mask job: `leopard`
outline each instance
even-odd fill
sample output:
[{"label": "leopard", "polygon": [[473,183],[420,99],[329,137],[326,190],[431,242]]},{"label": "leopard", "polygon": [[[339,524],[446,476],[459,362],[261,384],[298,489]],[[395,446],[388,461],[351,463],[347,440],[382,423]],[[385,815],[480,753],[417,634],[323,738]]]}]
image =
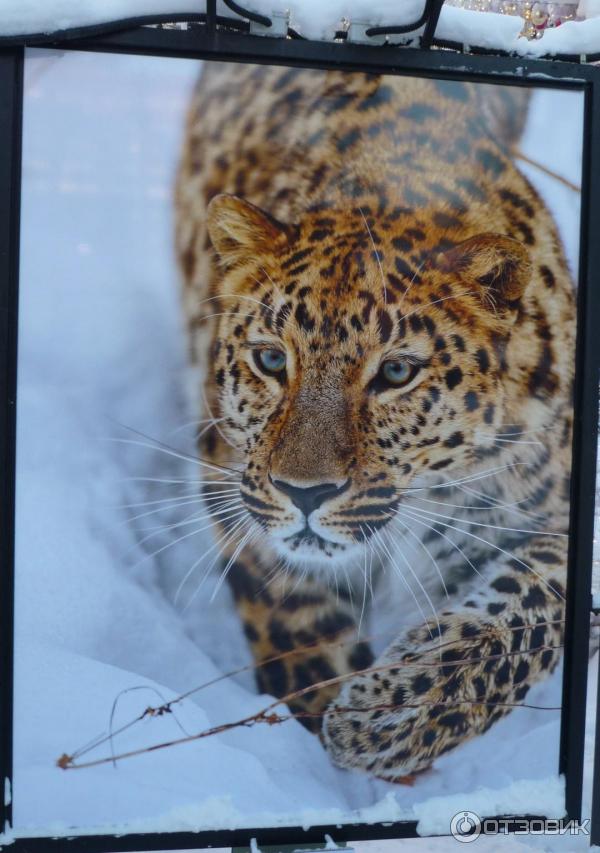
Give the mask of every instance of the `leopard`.
[{"label": "leopard", "polygon": [[[257,690],[277,698],[320,740],[336,766],[411,785],[440,756],[482,734],[522,702],[531,688],[554,671],[561,657],[567,574],[576,302],[572,275],[553,215],[521,169],[515,154],[529,112],[527,87],[354,71],[208,62],[202,70],[189,106],[175,188],[175,237],[192,378],[204,424],[196,443],[203,490],[220,548],[221,581],[227,583],[256,665]],[[378,638],[373,599],[381,588],[393,618],[387,636]],[[365,632],[365,610],[371,614],[371,634]]]}]

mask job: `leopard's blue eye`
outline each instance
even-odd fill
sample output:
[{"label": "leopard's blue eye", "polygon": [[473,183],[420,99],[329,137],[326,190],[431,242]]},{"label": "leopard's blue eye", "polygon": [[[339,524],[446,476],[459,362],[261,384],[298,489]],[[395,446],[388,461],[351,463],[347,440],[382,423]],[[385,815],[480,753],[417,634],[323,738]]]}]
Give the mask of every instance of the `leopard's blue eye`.
[{"label": "leopard's blue eye", "polygon": [[402,361],[385,361],[380,370],[383,379],[390,385],[396,387],[401,387],[409,383],[415,375],[418,369],[416,365]]},{"label": "leopard's blue eye", "polygon": [[265,373],[275,375],[280,374],[285,370],[286,364],[286,354],[280,350],[273,348],[264,348],[266,349],[255,350],[255,361],[258,367]]}]

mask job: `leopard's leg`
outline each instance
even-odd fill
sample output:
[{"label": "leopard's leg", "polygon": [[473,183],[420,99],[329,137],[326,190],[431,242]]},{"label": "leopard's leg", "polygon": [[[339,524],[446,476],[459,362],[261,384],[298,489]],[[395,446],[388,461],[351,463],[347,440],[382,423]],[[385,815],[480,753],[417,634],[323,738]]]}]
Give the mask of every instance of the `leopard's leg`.
[{"label": "leopard's leg", "polygon": [[[359,640],[354,609],[348,597],[311,576],[285,577],[283,573],[273,573],[277,558],[269,559],[259,547],[250,545],[242,551],[229,568],[227,576],[247,638],[258,666],[256,672],[257,685],[261,691],[280,698],[311,685],[368,667],[374,660],[368,643]],[[319,732],[322,722],[321,713],[339,692],[339,682],[304,693],[288,702],[289,708],[309,730]]]},{"label": "leopard's leg", "polygon": [[441,612],[438,626],[421,626],[396,639],[373,665],[373,671],[348,681],[324,717],[323,739],[334,761],[342,767],[363,769],[392,781],[427,768],[435,758],[476,735],[481,734],[523,700],[532,684],[550,672],[559,660],[563,629],[566,539],[537,536],[505,558],[461,606]]}]

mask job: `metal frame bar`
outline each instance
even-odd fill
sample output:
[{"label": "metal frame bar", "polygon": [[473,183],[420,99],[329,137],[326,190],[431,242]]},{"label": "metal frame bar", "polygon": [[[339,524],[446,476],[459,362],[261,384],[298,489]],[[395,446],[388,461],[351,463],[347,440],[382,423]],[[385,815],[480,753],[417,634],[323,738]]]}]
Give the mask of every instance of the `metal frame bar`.
[{"label": "metal frame bar", "polygon": [[[97,24],[83,25],[49,33],[41,32],[12,36],[0,36],[0,46],[32,46],[36,44],[52,45],[59,41],[93,38],[139,27],[175,23],[204,24],[208,32],[213,33],[217,27],[247,32],[251,29],[252,21],[264,27],[266,35],[273,23],[270,18],[247,9],[233,0],[222,0],[231,11],[242,17],[220,16],[216,14],[216,0],[206,0],[206,12],[175,12],[118,19]],[[423,32],[419,39],[419,46],[423,49],[436,47],[473,55],[490,55],[507,57],[513,55],[505,50],[479,47],[475,44],[465,45],[454,41],[438,39],[435,35],[444,0],[425,0],[423,11],[419,18],[409,24],[395,25],[367,26],[364,32],[367,39],[372,38],[372,44],[379,44],[381,38],[398,35],[413,36],[423,26]],[[542,54],[537,58],[571,62],[600,62],[600,51],[592,54]],[[307,40],[288,25],[287,36],[294,39]],[[333,39],[343,42],[347,37],[347,29],[336,31]]]},{"label": "metal frame bar", "polygon": [[598,402],[592,390],[598,388],[600,357],[600,337],[597,330],[600,313],[600,246],[598,240],[600,225],[600,78],[586,91],[586,99],[580,241],[580,288],[578,296],[578,320],[574,398],[575,424],[573,442],[573,472],[571,482],[571,517],[569,547],[569,592],[566,611],[564,669],[561,729],[560,770],[567,777],[566,802],[569,817],[581,820],[581,797],[584,751],[578,743],[577,730],[584,737],[586,714],[586,683],[587,679],[594,526],[598,424]]},{"label": "metal frame bar", "polygon": [[2,497],[0,512],[0,573],[1,638],[0,643],[0,766],[3,794],[0,798],[0,827],[12,824],[12,795],[11,790],[13,747],[13,715],[14,547],[15,467],[17,364],[19,232],[21,169],[21,132],[22,128],[24,51],[21,47],[0,53],[0,398],[2,409],[0,432],[0,461]]},{"label": "metal frame bar", "polygon": [[593,781],[592,786],[591,809],[591,822],[590,845],[600,846],[600,739],[600,653],[599,651],[597,664],[598,670],[598,682],[596,700],[596,714],[595,727],[594,750]]},{"label": "metal frame bar", "polygon": [[[545,86],[567,85],[570,80],[574,87],[592,85],[599,75],[597,67],[574,60],[552,62],[537,58],[512,57],[506,54],[483,51],[479,53],[463,54],[448,50],[427,50],[342,42],[313,41],[305,39],[283,38],[264,39],[258,36],[250,36],[221,27],[211,33],[201,26],[183,29],[163,29],[144,26],[87,36],[85,32],[77,40],[66,33],[44,38],[44,46],[65,50],[83,50],[204,59],[212,59],[317,67],[323,68],[332,67],[359,70],[367,66],[374,72],[435,76],[441,74],[463,75],[461,79],[489,81],[489,75],[504,75],[504,80],[516,85],[523,84]],[[24,37],[21,44],[28,46],[30,41]],[[39,43],[33,40],[32,47]]]},{"label": "metal frame bar", "polygon": [[[77,41],[56,39],[54,48],[247,62],[370,71],[382,73],[585,90],[586,94],[586,133],[582,209],[580,293],[578,306],[577,363],[572,479],[571,524],[563,711],[561,725],[560,771],[566,774],[566,809],[569,819],[580,818],[585,720],[586,680],[595,481],[595,467],[589,463],[596,453],[600,340],[594,319],[600,316],[600,288],[591,285],[600,277],[600,101],[600,69],[582,65],[486,56],[465,56],[442,51],[402,50],[350,44],[271,39],[205,27],[183,30],[145,27]],[[3,333],[0,343],[3,418],[0,437],[2,451],[4,500],[0,512],[0,546],[4,571],[0,575],[2,648],[0,652],[1,707],[0,716],[0,773],[6,780],[12,779],[12,704],[14,589],[14,487],[20,178],[23,52],[14,48],[0,50],[0,283]],[[342,841],[379,838],[416,837],[416,822],[404,822],[391,825],[318,826],[305,831],[299,827],[157,834],[78,836],[70,838],[19,838],[10,846],[15,853],[40,851],[109,851],[148,850],[248,844],[253,836],[262,844],[322,842],[325,832]],[[3,825],[10,828],[13,808],[6,802],[2,807]],[[595,805],[600,813],[600,790]]]},{"label": "metal frame bar", "polygon": [[[588,234],[587,239],[590,250],[588,256],[588,271],[589,291],[598,291],[600,282],[600,269],[593,265],[594,257],[598,260],[600,249],[594,243],[600,230],[600,169],[598,161],[598,152],[600,152],[600,85],[596,85],[589,95],[591,102],[588,117],[590,122],[587,137],[592,162],[588,163],[586,188],[588,215]],[[593,779],[591,809],[591,844],[600,846],[600,677],[599,677],[596,707]],[[591,477],[591,463],[582,500],[593,504],[595,500],[595,474]],[[587,546],[586,535],[593,540],[581,558],[592,564],[592,555],[588,552],[593,550],[594,519],[591,523],[591,531],[583,531],[583,547]],[[598,309],[590,306],[588,323],[590,336],[598,338],[597,327]],[[598,430],[598,410],[587,412],[589,428],[597,437]],[[573,665],[580,670],[578,677],[584,679],[586,664],[581,653],[579,661],[573,661]],[[571,772],[580,772],[578,768],[571,767]],[[598,666],[600,672],[600,652],[598,652]],[[600,341],[595,340],[596,350],[600,345]],[[591,455],[592,451],[591,447],[586,451]],[[574,649],[569,652],[575,658]],[[584,256],[582,248],[582,261]]]}]

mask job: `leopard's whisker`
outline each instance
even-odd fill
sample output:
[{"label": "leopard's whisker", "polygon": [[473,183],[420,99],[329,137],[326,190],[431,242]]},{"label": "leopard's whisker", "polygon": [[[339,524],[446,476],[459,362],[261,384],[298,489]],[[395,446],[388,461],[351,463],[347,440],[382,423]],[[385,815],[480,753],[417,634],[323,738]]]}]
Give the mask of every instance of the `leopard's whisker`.
[{"label": "leopard's whisker", "polygon": [[[223,549],[234,532],[243,522],[245,518],[241,517],[236,520],[231,528],[227,530],[193,563],[180,582],[175,593],[173,600],[174,606],[178,605],[180,596],[186,583],[199,565],[213,552],[218,548],[216,560],[220,555]],[[207,569],[205,576],[200,584],[200,587],[214,564],[213,561]]]},{"label": "leopard's whisker", "polygon": [[207,492],[203,490],[201,494],[202,499],[207,503],[210,504],[216,501],[220,498],[234,496],[236,495],[241,496],[241,492],[238,486],[232,489],[225,489],[212,492]]},{"label": "leopard's whisker", "polygon": [[535,463],[531,462],[521,462],[519,461],[483,471],[457,479],[444,482],[437,484],[415,487],[406,487],[398,491],[399,495],[414,491],[425,491],[443,488],[447,488],[466,483],[474,482],[505,471],[514,468],[524,466],[530,467]]},{"label": "leopard's whisker", "polygon": [[[485,506],[475,506],[451,503],[447,501],[437,500],[423,497],[415,495],[413,498],[411,495],[411,500],[416,500],[442,506],[473,511],[495,511],[501,509],[510,510],[523,501],[518,501],[510,503],[500,503],[499,505]],[[516,510],[517,513],[524,515],[526,514],[524,511]]]},{"label": "leopard's whisker", "polygon": [[[274,300],[274,304],[270,306],[265,303],[260,303],[274,314],[276,314],[277,309],[276,306],[281,307],[279,300]],[[257,284],[262,287],[266,286],[264,282],[252,275],[248,276]],[[280,299],[282,304],[285,304],[285,298],[281,292],[271,280],[271,284],[278,290],[278,295]]]},{"label": "leopard's whisker", "polygon": [[379,254],[374,241],[371,230],[368,224],[367,220],[361,207],[359,205],[358,209],[360,213],[369,237],[375,258],[376,259],[381,277],[383,288],[384,304],[387,304],[387,286]]},{"label": "leopard's whisker", "polygon": [[465,483],[475,482],[481,479],[485,479],[498,473],[501,473],[512,468],[522,465],[531,465],[534,463],[520,462],[516,462],[493,468],[488,469],[453,480],[446,481],[429,485],[419,486],[408,486],[398,491],[402,494],[415,491],[428,491],[434,489],[450,488]]},{"label": "leopard's whisker", "polygon": [[380,561],[380,564],[384,562],[381,551],[382,552],[383,548],[380,542],[374,539],[373,535],[373,529],[367,524],[367,528],[370,534],[368,538],[364,541],[367,541],[371,551],[371,568],[375,560]]},{"label": "leopard's whisker", "polygon": [[[288,580],[294,574],[293,567],[290,561],[286,557],[282,558],[282,563],[285,574],[285,579],[284,583],[287,584]],[[286,597],[290,597],[287,594]]]},{"label": "leopard's whisker", "polygon": [[373,584],[373,567],[375,552],[371,542],[369,540],[366,544],[368,545],[370,557],[369,558],[369,581],[371,590],[372,600],[374,599]]},{"label": "leopard's whisker", "polygon": [[[122,523],[128,524],[161,512],[177,509],[194,504],[203,504],[204,500],[202,496],[198,496],[185,500],[180,500],[167,506],[160,506],[139,514],[125,518]],[[220,502],[210,507],[203,507],[207,511],[206,518],[211,514],[218,514],[217,510],[221,509],[226,506],[242,505],[242,500],[238,497],[224,498]]]},{"label": "leopard's whisker", "polygon": [[[136,539],[135,543],[127,549],[125,553],[128,553],[133,550],[144,544],[151,539],[157,536],[160,532],[180,526],[185,522],[194,517],[195,513],[192,512],[179,521],[172,524],[162,525],[155,525],[149,528],[131,527],[136,534],[141,533],[146,533],[146,535]],[[134,568],[137,566],[146,559],[153,557],[156,552],[144,555],[139,561],[134,564]],[[200,530],[209,529],[211,525],[209,525]],[[166,547],[176,543],[169,542]],[[212,513],[209,513],[206,517],[211,517]],[[131,519],[127,519],[128,523]],[[199,517],[196,514],[196,519]],[[193,522],[198,524],[198,521]]]},{"label": "leopard's whisker", "polygon": [[403,307],[404,302],[409,292],[416,282],[418,276],[425,264],[425,260],[423,260],[419,266],[418,266],[400,300],[398,311],[401,312]]},{"label": "leopard's whisker", "polygon": [[[267,309],[274,313],[274,308],[261,301],[249,296],[236,293],[226,294],[220,294],[200,300],[196,305],[201,305],[213,301],[218,301],[226,299],[233,299],[237,300],[239,299],[252,302]],[[258,280],[254,279],[259,284]],[[227,313],[233,313],[232,311]]]},{"label": "leopard's whisker", "polygon": [[[220,436],[227,445],[237,452],[237,448],[235,446],[231,441],[224,433],[220,427],[218,423],[215,422],[215,428]],[[202,399],[203,403],[211,418],[214,418],[214,414],[212,410],[208,401],[204,386],[203,385],[201,389]]]},{"label": "leopard's whisker", "polygon": [[[172,506],[176,506],[183,501],[189,498],[201,500],[201,495],[197,490],[193,492],[180,495],[175,495],[169,498],[148,501],[132,502],[134,503],[115,505],[113,508],[117,510],[128,509],[132,509],[149,506],[162,506],[166,509]],[[127,520],[133,520],[133,517],[129,516]]]},{"label": "leopard's whisker", "polygon": [[[558,598],[564,601],[564,596],[560,593],[537,572],[534,569],[512,553],[507,551],[496,544],[463,529],[452,525],[442,520],[439,523],[462,534],[474,539],[494,549],[520,564],[525,568],[530,571]],[[414,517],[419,517],[417,512]]]},{"label": "leopard's whisker", "polygon": [[297,578],[295,583],[288,594],[284,598],[283,600],[288,600],[295,592],[301,585],[305,579],[309,571],[308,563],[304,560],[300,567],[300,571],[295,570],[295,574],[297,574]]},{"label": "leopard's whisker", "polygon": [[345,564],[342,569],[343,571],[346,584],[348,590],[348,594],[351,608],[354,613],[354,609],[355,611],[354,602],[354,595],[353,590],[348,571]]},{"label": "leopard's whisker", "polygon": [[[477,569],[473,563],[460,547],[446,534],[442,531],[436,529],[433,525],[428,523],[422,519],[412,515],[407,514],[403,516],[413,522],[417,522],[435,533],[449,543],[454,548],[455,548],[472,569],[479,577],[483,578],[483,574]],[[396,513],[401,516],[404,515],[399,509]]]},{"label": "leopard's whisker", "polygon": [[[441,582],[446,598],[450,598],[450,597],[443,575],[435,558],[434,558],[426,544],[415,534],[407,524],[403,524],[406,533],[410,534],[425,551],[434,565]],[[392,517],[389,513],[388,517]]]},{"label": "leopard's whisker", "polygon": [[[357,636],[360,637],[361,630],[366,608],[367,594],[368,585],[367,562],[367,553],[366,542],[363,550],[364,554],[364,565],[362,566],[363,582],[363,595],[361,608],[357,628]],[[373,591],[371,586],[371,597],[373,597]]]},{"label": "leopard's whisker", "polygon": [[[333,564],[332,569],[331,576],[333,579],[333,583],[335,588],[336,596],[336,605],[339,606],[340,600],[340,593],[339,586],[338,573],[336,564]],[[329,574],[327,577],[327,582],[329,587]]]},{"label": "leopard's whisker", "polygon": [[[211,521],[210,523],[188,533],[168,543],[154,551],[146,554],[137,561],[132,567],[134,569],[141,565],[144,561],[155,557],[169,548],[195,535],[197,535],[213,527],[215,523]],[[135,545],[139,545],[156,535],[156,531],[155,533],[151,533],[139,540]],[[240,514],[248,511],[244,509],[245,510],[240,510]]]},{"label": "leopard's whisker", "polygon": [[513,444],[524,445],[537,446],[543,448],[546,446],[540,441],[533,441],[525,440],[525,441],[507,438],[497,436],[493,438],[494,442],[508,443]]},{"label": "leopard's whisker", "polygon": [[212,518],[218,518],[221,520],[227,520],[228,513],[243,507],[242,501],[233,503],[229,502],[221,506],[218,506],[201,515],[193,512],[181,520],[167,524],[161,525],[156,525],[152,527],[136,528],[136,531],[141,532],[147,530],[160,530],[177,529]]},{"label": "leopard's whisker", "polygon": [[[241,472],[235,469],[213,462],[208,461],[199,456],[185,453],[185,452],[172,447],[140,430],[119,422],[115,421],[116,424],[127,431],[144,439],[144,443],[139,444],[145,447],[172,455],[185,461],[196,463],[216,472],[224,476],[240,476]],[[107,437],[104,440],[122,443],[135,444],[134,440],[123,439],[116,437]]]},{"label": "leopard's whisker", "polygon": [[[491,506],[488,508],[495,509],[500,509],[516,507],[530,500],[529,496],[517,501],[506,503],[500,499],[475,490],[460,484],[457,488],[466,494],[487,501]],[[535,521],[541,522],[545,520],[546,516],[542,514],[532,512],[524,509],[514,510],[525,517],[530,518]]]},{"label": "leopard's whisker", "polygon": [[257,537],[257,531],[251,526],[238,545],[229,559],[216,584],[209,601],[212,603],[219,591],[228,575],[231,568],[243,548],[250,540]]},{"label": "leopard's whisker", "polygon": [[402,319],[406,320],[409,317],[432,306],[451,299],[459,298],[470,295],[477,294],[477,291],[470,290],[472,291],[465,291],[455,294],[434,300],[424,305],[420,305],[416,308],[406,314],[402,314]]},{"label": "leopard's whisker", "polygon": [[511,434],[495,434],[489,433],[476,429],[474,434],[476,440],[487,439],[494,443],[507,443],[516,445],[544,447],[546,446],[539,440],[522,440],[511,437],[507,437]]},{"label": "leopard's whisker", "polygon": [[[549,424],[535,429],[523,430],[508,432],[504,432],[496,433],[497,436],[504,437],[509,437],[542,433],[546,433],[556,429],[556,427]],[[505,426],[513,426],[513,424],[499,425],[498,426],[501,430]],[[485,434],[492,436],[491,432],[490,434]]]},{"label": "leopard's whisker", "polygon": [[295,574],[294,568],[290,562],[287,558],[283,557],[281,563],[284,573],[284,596],[283,601],[287,601],[292,594],[293,596],[294,588],[290,592],[286,592],[287,586],[288,583]]},{"label": "leopard's whisker", "polygon": [[[377,530],[372,530],[372,534],[378,538],[385,550],[391,562],[392,566],[411,594],[416,604],[433,641],[434,637],[429,625],[428,621],[415,593],[402,572],[392,553],[386,543],[381,531]],[[441,637],[441,631],[436,610],[430,597],[406,558],[402,551],[398,550],[397,552],[403,561],[422,592],[431,609],[438,628],[438,637]],[[369,525],[366,526],[370,530]]]},{"label": "leopard's whisker", "polygon": [[543,520],[543,516],[536,516],[525,511],[516,509],[511,504],[504,504],[484,507],[478,506],[468,506],[430,499],[415,495],[410,497],[411,500],[415,500],[441,506],[472,512],[495,512],[500,510],[504,511],[533,520]]},{"label": "leopard's whisker", "polygon": [[283,303],[286,301],[285,296],[279,287],[274,281],[268,272],[265,268],[261,267],[262,272],[265,274],[271,284],[277,291]]},{"label": "leopard's whisker", "polygon": [[210,470],[212,470],[222,475],[225,474],[231,477],[235,476],[239,477],[241,472],[236,470],[208,462],[192,455],[163,446],[159,443],[155,444],[132,439],[114,438],[109,437],[104,439],[106,441],[137,446],[150,449],[187,462],[198,464]]},{"label": "leopard's whisker", "polygon": [[239,487],[235,486],[234,488],[230,489],[224,489],[216,491],[210,491],[208,492],[204,491],[201,493],[203,500],[210,503],[211,502],[222,496],[237,495],[241,494]]},{"label": "leopard's whisker", "polygon": [[198,431],[194,437],[195,442],[199,442],[202,437],[213,428],[218,430],[218,424],[219,424],[226,420],[226,417],[215,419],[211,419],[211,422]]},{"label": "leopard's whisker", "polygon": [[[186,429],[192,426],[199,427],[207,425],[206,429],[215,423],[215,418],[204,418],[206,419],[194,420],[188,421],[175,428],[169,432],[169,436],[173,436]],[[222,419],[217,420],[224,420],[224,418],[220,418]]]},{"label": "leopard's whisker", "polygon": [[[204,569],[204,573],[191,596],[183,607],[181,612],[185,613],[189,609],[200,592],[204,584],[210,575],[214,567],[223,554],[224,549],[234,541],[236,537],[241,534],[244,528],[249,522],[249,516],[246,514],[233,525],[216,543],[219,547],[215,555],[208,566]],[[178,595],[183,584],[203,562],[207,555],[214,550],[214,546],[193,564],[180,585],[174,603],[177,603]]]},{"label": "leopard's whisker", "polygon": [[201,316],[197,318],[197,322],[201,322],[210,319],[218,317],[231,317],[236,316],[246,318],[250,316],[249,312],[224,311],[226,312],[217,312],[210,314]]},{"label": "leopard's whisker", "polygon": [[[231,545],[244,529],[249,522],[248,515],[244,515],[235,522],[220,538],[191,565],[177,588],[173,603],[176,607],[185,584],[193,575],[199,567],[203,567],[203,574],[192,593],[181,609],[181,613],[186,613],[199,595],[202,588],[212,573],[214,568],[223,555],[224,549]],[[216,552],[209,563],[205,565],[206,558],[215,551]]]},{"label": "leopard's whisker", "polygon": [[201,487],[206,486],[224,485],[234,487],[235,481],[231,479],[225,480],[209,480],[187,479],[160,478],[141,476],[121,478],[116,482],[124,483],[125,482],[145,482],[158,483],[168,485],[193,485]]},{"label": "leopard's whisker", "polygon": [[192,523],[196,523],[212,516],[221,516],[227,511],[235,509],[242,506],[241,501],[239,504],[229,504],[215,507],[215,511],[210,510],[201,516],[195,509],[183,518],[173,522],[145,527],[136,526],[134,529],[136,533],[153,530],[165,530],[174,529],[186,526]]},{"label": "leopard's whisker", "polygon": [[281,601],[285,601],[288,596],[286,592],[286,587],[291,567],[288,562],[284,557],[282,557],[276,561],[272,569],[266,574],[265,581],[260,587],[258,591],[259,596],[263,592],[277,580],[282,579],[283,587],[283,595]]},{"label": "leopard's whisker", "polygon": [[[363,572],[363,601],[357,631],[359,637],[366,609],[367,589],[370,593],[371,601],[374,601],[375,594],[374,593],[372,573],[373,573],[373,562],[376,551],[373,542],[368,538],[363,538],[363,559],[362,564],[358,563]],[[355,542],[358,542],[355,535],[351,535]],[[339,602],[339,589],[338,591],[338,604]]]},{"label": "leopard's whisker", "polygon": [[[285,565],[286,562],[284,558],[279,558],[271,568],[265,575],[265,581],[259,589],[259,593],[264,591],[266,589],[277,579],[281,576],[283,569],[284,571],[284,575],[287,575],[287,568]],[[285,576],[284,578],[284,589],[285,587]]]},{"label": "leopard's whisker", "polygon": [[233,486],[229,489],[221,490],[204,494],[196,491],[161,499],[146,501],[135,502],[127,504],[123,504],[115,505],[114,509],[129,509],[157,505],[171,505],[187,498],[197,497],[206,501],[211,501],[218,497],[239,494],[240,490],[237,486]]},{"label": "leopard's whisker", "polygon": [[535,534],[559,538],[568,538],[568,534],[536,529],[522,529],[491,524],[492,523],[477,522],[470,519],[464,519],[456,516],[446,515],[428,510],[421,507],[415,507],[405,501],[402,506],[409,507],[420,513],[423,513],[430,517],[444,519],[449,519],[472,526],[483,527],[492,530],[498,530],[504,532],[509,532]]}]

